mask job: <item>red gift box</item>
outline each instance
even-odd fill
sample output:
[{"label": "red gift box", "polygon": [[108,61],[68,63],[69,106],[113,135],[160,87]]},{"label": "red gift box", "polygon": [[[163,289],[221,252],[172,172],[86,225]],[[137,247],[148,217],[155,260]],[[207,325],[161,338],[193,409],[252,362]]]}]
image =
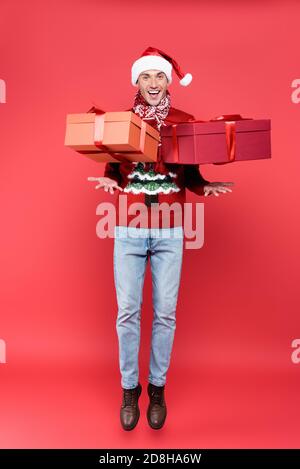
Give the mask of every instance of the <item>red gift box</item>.
[{"label": "red gift box", "polygon": [[271,158],[271,140],[270,135],[271,127],[271,123],[270,119],[261,119],[243,118],[239,115],[224,115],[207,122],[203,121],[192,121],[169,125],[161,128],[161,152],[163,161],[167,163],[192,164],[201,164],[205,163],[222,164],[228,163],[236,161],[262,159]]}]

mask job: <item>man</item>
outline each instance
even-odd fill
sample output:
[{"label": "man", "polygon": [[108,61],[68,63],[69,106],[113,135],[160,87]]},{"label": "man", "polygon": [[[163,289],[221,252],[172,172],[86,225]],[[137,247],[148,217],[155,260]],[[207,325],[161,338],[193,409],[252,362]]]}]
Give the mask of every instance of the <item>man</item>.
[{"label": "man", "polygon": [[[118,200],[121,192],[128,194],[127,207],[136,202],[144,203],[146,211],[146,228],[130,226],[133,214],[128,216],[127,224],[121,221],[117,206],[117,223],[115,229],[114,252],[114,275],[118,306],[116,326],[119,343],[119,360],[123,393],[120,414],[121,425],[126,430],[132,430],[137,424],[140,414],[138,402],[142,389],[138,376],[138,359],[140,340],[140,317],[144,279],[148,258],[151,264],[154,314],[152,333],[149,381],[147,390],[149,398],[147,417],[150,428],[159,429],[164,425],[167,413],[165,394],[166,373],[169,367],[176,325],[176,307],[181,273],[183,246],[183,233],[182,218],[178,221],[173,211],[169,220],[168,237],[164,236],[164,213],[158,212],[156,229],[152,227],[152,220],[148,223],[153,209],[164,202],[171,204],[177,201],[177,207],[183,208],[186,188],[200,195],[205,195],[232,192],[228,186],[233,182],[220,182],[210,183],[201,176],[198,165],[164,164],[159,147],[158,161],[154,163],[131,162],[107,163],[105,168],[104,177],[88,178],[99,183],[96,187],[114,194],[114,190],[118,190]],[[165,124],[193,120],[193,116],[172,107],[168,87],[172,80],[172,69],[176,71],[182,85],[187,86],[192,78],[190,74],[184,76],[176,62],[168,55],[156,48],[148,47],[132,67],[132,84],[138,88],[132,110],[158,130]]]}]

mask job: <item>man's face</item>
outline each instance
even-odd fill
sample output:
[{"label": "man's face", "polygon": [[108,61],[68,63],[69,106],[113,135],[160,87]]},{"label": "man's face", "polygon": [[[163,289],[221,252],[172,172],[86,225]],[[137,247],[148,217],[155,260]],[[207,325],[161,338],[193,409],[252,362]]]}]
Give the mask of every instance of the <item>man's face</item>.
[{"label": "man's face", "polygon": [[148,104],[156,106],[166,94],[166,92],[168,85],[168,81],[166,76],[164,72],[157,70],[147,70],[140,74],[137,82],[142,95],[148,103]]}]

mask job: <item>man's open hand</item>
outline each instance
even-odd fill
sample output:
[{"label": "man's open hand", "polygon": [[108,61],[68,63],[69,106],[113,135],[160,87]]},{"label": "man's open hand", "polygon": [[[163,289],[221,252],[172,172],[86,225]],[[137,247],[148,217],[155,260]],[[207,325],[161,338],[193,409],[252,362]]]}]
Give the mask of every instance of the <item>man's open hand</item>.
[{"label": "man's open hand", "polygon": [[95,187],[95,189],[102,188],[102,186],[107,193],[108,191],[112,194],[114,194],[114,189],[119,189],[120,191],[124,191],[123,190],[118,184],[116,181],[110,178],[106,177],[88,177],[87,179],[90,181],[97,181],[98,183]]},{"label": "man's open hand", "polygon": [[232,185],[235,183],[231,182],[213,182],[204,186],[204,195],[206,196],[211,194],[211,193],[216,196],[219,196],[219,192],[221,193],[232,192],[232,190],[226,186]]}]

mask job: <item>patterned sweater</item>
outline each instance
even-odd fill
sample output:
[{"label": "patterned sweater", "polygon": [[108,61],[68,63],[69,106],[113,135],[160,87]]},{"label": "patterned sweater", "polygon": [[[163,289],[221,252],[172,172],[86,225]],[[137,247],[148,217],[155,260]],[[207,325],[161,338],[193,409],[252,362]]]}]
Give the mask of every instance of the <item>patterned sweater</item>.
[{"label": "patterned sweater", "polygon": [[[103,175],[116,181],[123,191],[117,189],[116,212],[116,225],[129,226],[159,228],[167,227],[182,226],[184,222],[184,204],[186,200],[186,188],[199,195],[204,195],[203,186],[209,183],[200,173],[198,164],[173,164],[160,161],[158,172],[156,163],[132,162],[106,163]],[[194,120],[193,116],[170,106],[169,114],[165,120],[165,124]],[[144,205],[140,207],[130,205],[138,202]],[[155,126],[155,122],[147,120],[149,124]],[[158,160],[161,160],[160,145]],[[135,210],[130,213],[130,207]],[[160,209],[159,204],[163,204]],[[163,207],[167,208],[166,212]]]}]

